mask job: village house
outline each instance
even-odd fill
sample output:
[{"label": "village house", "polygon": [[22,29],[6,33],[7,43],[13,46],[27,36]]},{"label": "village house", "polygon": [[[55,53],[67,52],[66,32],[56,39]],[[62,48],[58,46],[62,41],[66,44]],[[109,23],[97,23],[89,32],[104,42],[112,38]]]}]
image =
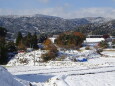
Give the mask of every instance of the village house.
[{"label": "village house", "polygon": [[103,35],[88,35],[86,39],[85,41],[84,39],[84,45],[87,46],[97,46],[99,42],[104,41],[106,40],[103,38]]},{"label": "village house", "polygon": [[55,43],[55,41],[59,35],[53,35],[53,37],[48,38],[53,42],[51,43]]}]

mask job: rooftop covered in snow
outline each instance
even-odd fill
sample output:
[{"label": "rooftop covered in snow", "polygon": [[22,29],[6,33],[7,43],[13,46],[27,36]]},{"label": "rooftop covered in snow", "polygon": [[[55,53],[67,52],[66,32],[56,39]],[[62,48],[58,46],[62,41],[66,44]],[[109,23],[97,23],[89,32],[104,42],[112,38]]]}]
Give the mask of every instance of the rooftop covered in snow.
[{"label": "rooftop covered in snow", "polygon": [[96,43],[106,40],[103,38],[85,38],[87,39],[83,42],[88,43]]}]

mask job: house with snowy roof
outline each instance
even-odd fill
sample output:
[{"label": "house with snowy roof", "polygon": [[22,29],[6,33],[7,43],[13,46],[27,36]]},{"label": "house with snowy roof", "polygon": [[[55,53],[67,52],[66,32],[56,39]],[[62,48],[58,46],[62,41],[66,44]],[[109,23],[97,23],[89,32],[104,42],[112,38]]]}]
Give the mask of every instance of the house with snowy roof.
[{"label": "house with snowy roof", "polygon": [[98,44],[98,43],[105,40],[104,38],[86,38],[85,42],[84,40],[84,45],[93,46],[99,45]]},{"label": "house with snowy roof", "polygon": [[87,35],[89,36],[85,39],[87,40],[84,40],[84,45],[87,46],[94,46],[98,45],[99,42],[104,41],[105,41],[105,40],[102,35]]}]

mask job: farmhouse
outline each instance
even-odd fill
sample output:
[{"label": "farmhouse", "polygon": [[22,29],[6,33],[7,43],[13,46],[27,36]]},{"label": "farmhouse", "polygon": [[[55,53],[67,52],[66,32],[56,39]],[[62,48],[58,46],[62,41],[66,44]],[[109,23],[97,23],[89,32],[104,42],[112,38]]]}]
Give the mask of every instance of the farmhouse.
[{"label": "farmhouse", "polygon": [[104,38],[86,38],[85,42],[84,40],[84,45],[93,46],[99,45],[98,44],[98,43],[105,40]]},{"label": "farmhouse", "polygon": [[102,35],[88,35],[85,41],[84,40],[84,45],[87,46],[94,46],[98,45],[98,43],[105,40]]},{"label": "farmhouse", "polygon": [[56,38],[54,37],[50,37],[52,38],[48,38],[50,39],[52,43],[54,43]]},{"label": "farmhouse", "polygon": [[48,38],[53,42],[51,43],[55,43],[55,41],[59,35],[53,35],[53,37]]}]

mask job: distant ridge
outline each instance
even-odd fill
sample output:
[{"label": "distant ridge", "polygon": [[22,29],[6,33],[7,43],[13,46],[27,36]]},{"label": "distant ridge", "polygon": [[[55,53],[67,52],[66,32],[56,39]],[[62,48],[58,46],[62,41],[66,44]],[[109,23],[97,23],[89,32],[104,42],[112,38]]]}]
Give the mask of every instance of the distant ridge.
[{"label": "distant ridge", "polygon": [[70,19],[66,19],[58,17],[45,15],[39,14],[35,14],[37,15],[32,15],[28,16],[30,15],[25,16],[11,15],[0,16],[0,25],[1,27],[5,27],[9,32],[10,35],[15,33],[15,34],[19,31],[20,31],[24,34],[28,33],[26,32],[30,32],[34,33],[36,31],[38,33],[50,33],[61,32],[70,30],[74,30],[77,27],[81,25],[93,24],[100,25],[104,23],[110,22],[113,21],[112,19],[108,18],[98,17],[94,17],[80,18]]}]

